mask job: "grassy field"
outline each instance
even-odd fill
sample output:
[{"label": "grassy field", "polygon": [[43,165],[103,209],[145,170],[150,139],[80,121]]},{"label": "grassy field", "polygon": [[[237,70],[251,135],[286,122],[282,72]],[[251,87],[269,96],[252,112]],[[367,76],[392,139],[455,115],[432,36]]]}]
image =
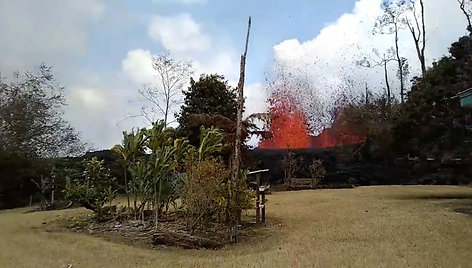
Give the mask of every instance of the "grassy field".
[{"label": "grassy field", "polygon": [[43,223],[85,212],[81,209],[46,212],[25,213],[25,209],[0,211],[0,267],[151,267],[168,266],[228,267],[235,266],[252,267],[256,266],[275,267],[407,267],[472,267],[472,216],[455,212],[454,209],[472,207],[472,188],[441,186],[390,186],[386,187],[362,187],[354,189],[281,192],[268,196],[268,221],[272,224],[258,232],[258,239],[253,239],[215,251],[203,250],[163,249],[156,250],[136,248],[87,234],[50,232],[42,230]]}]

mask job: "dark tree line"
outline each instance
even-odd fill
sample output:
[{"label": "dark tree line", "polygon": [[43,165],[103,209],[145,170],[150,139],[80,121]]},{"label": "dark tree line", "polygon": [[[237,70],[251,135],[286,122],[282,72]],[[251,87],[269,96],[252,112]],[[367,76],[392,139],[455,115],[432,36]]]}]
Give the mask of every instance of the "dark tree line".
[{"label": "dark tree line", "polygon": [[12,79],[0,78],[0,207],[8,206],[26,205],[30,196],[46,190],[45,188],[51,189],[51,185],[46,178],[50,175],[52,166],[51,157],[75,156],[83,154],[85,146],[80,140],[80,136],[68,122],[63,118],[65,102],[64,89],[54,78],[51,67],[41,65],[36,72],[14,73]]},{"label": "dark tree line", "polygon": [[402,153],[442,155],[447,152],[451,153],[470,154],[471,148],[472,133],[469,120],[471,111],[460,107],[459,99],[455,98],[457,93],[472,87],[472,35],[462,37],[449,48],[450,54],[435,62],[431,68],[427,69],[425,75],[414,80],[412,90],[409,92],[403,115],[395,128],[396,146]]},{"label": "dark tree line", "polygon": [[84,145],[80,140],[79,135],[63,117],[64,113],[65,99],[63,92],[64,88],[56,81],[51,71],[51,67],[41,65],[37,73],[27,72],[23,74],[15,73],[11,82],[6,81],[0,77],[0,140],[2,141],[0,150],[33,158],[41,158],[76,155],[84,153]]}]

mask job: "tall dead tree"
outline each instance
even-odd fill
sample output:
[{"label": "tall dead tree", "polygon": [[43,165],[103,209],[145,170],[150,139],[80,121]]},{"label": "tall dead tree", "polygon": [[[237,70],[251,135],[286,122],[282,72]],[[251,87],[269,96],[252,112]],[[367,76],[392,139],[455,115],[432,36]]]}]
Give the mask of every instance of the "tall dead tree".
[{"label": "tall dead tree", "polygon": [[418,15],[416,5],[416,1],[407,1],[404,3],[409,5],[409,9],[411,13],[411,16],[407,16],[406,23],[414,41],[417,54],[419,60],[421,65],[422,75],[424,76],[426,72],[425,54],[426,40],[425,12],[424,9],[424,0],[419,0],[420,10]]},{"label": "tall dead tree", "polygon": [[472,32],[471,16],[472,10],[472,0],[457,0],[458,3],[461,10],[467,19],[468,25],[467,29]]},{"label": "tall dead tree", "polygon": [[377,50],[373,48],[374,57],[365,57],[359,61],[356,62],[357,65],[368,68],[373,68],[382,67],[384,71],[384,76],[387,93],[387,98],[388,108],[390,111],[391,105],[391,101],[392,97],[391,88],[389,80],[388,64],[391,62],[396,60],[394,54],[394,49],[390,48],[386,53],[382,54]]},{"label": "tall dead tree", "polygon": [[395,2],[387,1],[382,4],[383,14],[377,18],[374,28],[374,33],[385,34],[394,34],[394,44],[395,46],[394,51],[395,59],[398,65],[398,77],[400,81],[400,91],[401,103],[404,104],[404,98],[406,94],[405,89],[405,78],[408,72],[408,66],[406,58],[400,56],[399,43],[399,35],[400,31],[406,27],[406,21],[404,17],[404,14],[406,10],[404,5],[400,2]]},{"label": "tall dead tree", "polygon": [[[237,200],[238,196],[237,196],[239,187],[240,179],[241,150],[242,136],[242,118],[244,103],[244,98],[243,94],[244,92],[245,72],[246,60],[251,24],[251,17],[249,17],[248,24],[245,46],[244,52],[241,56],[240,67],[240,76],[237,90],[238,94],[237,98],[238,104],[235,141],[234,146],[234,151],[233,155],[232,164],[231,178],[233,187],[233,200]],[[235,221],[235,227],[232,240],[236,240],[237,226],[239,222],[240,213],[239,209],[238,209]]]}]

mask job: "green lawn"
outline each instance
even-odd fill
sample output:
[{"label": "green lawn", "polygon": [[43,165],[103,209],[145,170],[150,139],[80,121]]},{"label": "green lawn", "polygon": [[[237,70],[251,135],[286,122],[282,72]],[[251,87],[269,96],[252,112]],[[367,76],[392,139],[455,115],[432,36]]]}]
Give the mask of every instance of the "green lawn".
[{"label": "green lawn", "polygon": [[281,192],[268,196],[269,201],[267,209],[268,220],[272,225],[257,232],[260,243],[253,239],[215,251],[205,250],[161,249],[157,250],[136,248],[87,234],[47,232],[43,230],[43,223],[85,212],[80,209],[47,212],[25,213],[26,209],[0,211],[0,267],[70,267],[120,267],[197,266],[202,267],[223,266],[307,267],[311,266],[334,267],[472,267],[472,216],[455,212],[454,209],[472,207],[472,188],[466,187],[438,186],[390,186],[386,187],[362,187],[354,189]]}]

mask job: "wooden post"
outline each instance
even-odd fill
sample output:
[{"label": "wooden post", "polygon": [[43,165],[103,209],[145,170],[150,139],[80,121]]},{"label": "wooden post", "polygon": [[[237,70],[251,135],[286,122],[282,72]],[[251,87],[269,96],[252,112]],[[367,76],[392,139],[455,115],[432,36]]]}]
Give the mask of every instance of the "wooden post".
[{"label": "wooden post", "polygon": [[[240,69],[240,75],[237,90],[238,95],[237,98],[238,105],[236,127],[236,131],[234,147],[234,152],[232,162],[232,172],[233,196],[232,195],[233,200],[237,200],[237,193],[239,188],[240,172],[240,168],[241,154],[240,154],[242,139],[242,116],[244,105],[244,98],[243,93],[244,89],[245,75],[246,58],[250,33],[251,21],[251,17],[249,17],[247,33],[244,52],[241,56]],[[237,230],[238,228],[241,211],[238,210],[235,216],[232,234],[232,240],[236,243]]]},{"label": "wooden post", "polygon": [[263,192],[262,190],[262,223],[265,223],[265,188]]},{"label": "wooden post", "polygon": [[46,186],[46,181],[43,176],[42,174],[40,178],[40,182],[41,188],[40,187],[41,195],[41,206],[42,210],[48,209],[47,208],[45,192]]},{"label": "wooden post", "polygon": [[55,179],[56,178],[52,177],[51,188],[51,206],[54,206],[55,185]]},{"label": "wooden post", "polygon": [[257,181],[256,188],[257,186],[256,191],[256,224],[260,223],[260,216],[261,212],[260,203],[260,193],[259,189],[260,185],[260,173],[257,173],[256,176],[256,183]]}]

